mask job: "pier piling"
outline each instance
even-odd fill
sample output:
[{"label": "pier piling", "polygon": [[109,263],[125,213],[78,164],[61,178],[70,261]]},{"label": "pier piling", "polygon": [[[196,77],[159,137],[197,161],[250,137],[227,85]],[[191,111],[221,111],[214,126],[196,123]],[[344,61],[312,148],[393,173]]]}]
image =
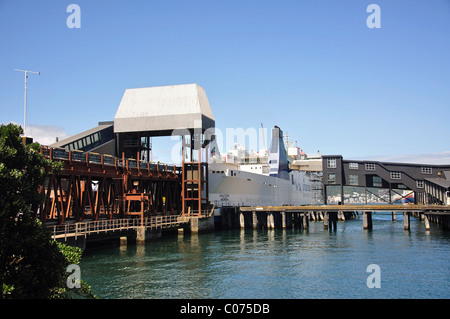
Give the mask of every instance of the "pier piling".
[{"label": "pier piling", "polygon": [[416,204],[414,205],[372,205],[360,205],[296,206],[284,206],[276,207],[272,206],[264,207],[239,207],[240,215],[236,215],[236,223],[235,227],[261,229],[286,229],[290,228],[301,229],[307,229],[310,221],[316,221],[323,220],[324,229],[337,230],[337,221],[341,220],[345,221],[360,218],[359,212],[362,212],[364,230],[373,230],[372,212],[388,212],[392,215],[392,220],[395,221],[397,213],[403,213],[404,225],[404,230],[410,230],[410,220],[411,216],[419,218],[425,222],[425,228],[429,231],[431,223],[442,226],[444,230],[450,229],[450,207],[446,206],[421,205]]},{"label": "pier piling", "polygon": [[307,229],[309,226],[309,213],[305,213],[307,214],[303,214],[303,229]]},{"label": "pier piling", "polygon": [[256,211],[252,211],[252,219],[253,229],[257,229],[258,227],[258,221],[256,213]]},{"label": "pier piling", "polygon": [[329,230],[332,231],[332,230],[336,231],[337,229],[338,212],[329,212],[328,215],[328,220]]},{"label": "pier piling", "polygon": [[363,229],[366,230],[372,230],[373,226],[372,225],[372,212],[363,212]]},{"label": "pier piling", "polygon": [[404,228],[404,230],[409,230],[410,228],[410,213],[408,212],[403,212]]},{"label": "pier piling", "polygon": [[424,213],[423,216],[425,224],[425,228],[426,230],[430,230],[430,220],[428,214]]}]

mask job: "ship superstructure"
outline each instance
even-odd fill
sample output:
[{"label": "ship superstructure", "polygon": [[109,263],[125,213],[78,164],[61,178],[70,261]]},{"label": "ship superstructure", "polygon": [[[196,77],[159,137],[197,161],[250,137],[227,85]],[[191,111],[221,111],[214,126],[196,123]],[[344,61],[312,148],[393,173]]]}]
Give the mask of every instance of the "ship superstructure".
[{"label": "ship superstructure", "polygon": [[310,172],[289,169],[289,160],[283,139],[283,131],[276,125],[272,130],[272,139],[269,150],[262,149],[257,153],[249,153],[242,145],[235,144],[234,148],[223,155],[219,154],[217,146],[212,143],[210,151],[209,168],[209,196],[211,203],[214,203],[216,208],[236,206],[267,206],[304,205],[314,203],[314,191]]}]

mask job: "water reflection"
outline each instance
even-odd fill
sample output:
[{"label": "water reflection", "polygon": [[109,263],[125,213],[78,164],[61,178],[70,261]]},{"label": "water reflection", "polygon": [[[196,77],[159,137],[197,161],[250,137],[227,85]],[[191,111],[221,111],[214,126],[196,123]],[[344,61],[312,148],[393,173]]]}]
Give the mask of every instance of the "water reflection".
[{"label": "water reflection", "polygon": [[[450,259],[450,234],[436,228],[426,231],[422,223],[411,220],[411,231],[404,231],[400,215],[394,223],[389,216],[376,216],[372,231],[362,230],[362,220],[338,222],[337,230],[332,232],[324,229],[322,222],[311,222],[308,231],[287,229],[283,230],[256,230],[250,229],[225,231],[208,234],[188,234],[166,238],[160,241],[139,245],[132,244],[87,251],[81,263],[83,277],[93,288],[94,293],[103,298],[392,298],[450,298],[450,292],[446,288],[450,283],[450,277],[447,272]],[[373,263],[380,265],[382,273],[382,288],[375,290],[366,287],[366,267]]]}]

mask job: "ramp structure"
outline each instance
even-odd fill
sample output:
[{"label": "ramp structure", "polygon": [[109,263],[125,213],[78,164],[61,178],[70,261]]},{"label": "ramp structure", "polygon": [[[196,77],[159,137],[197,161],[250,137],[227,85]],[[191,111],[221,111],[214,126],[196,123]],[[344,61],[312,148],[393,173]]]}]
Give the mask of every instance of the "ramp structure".
[{"label": "ramp structure", "polygon": [[[206,207],[208,203],[208,171],[206,163],[201,163],[201,150],[209,143],[214,132],[215,120],[204,89],[196,84],[181,85],[128,89],[125,92],[114,119],[114,129],[116,144],[116,156],[124,158],[136,158],[140,160],[149,160],[151,150],[151,138],[155,136],[183,136],[182,148],[183,160],[181,188],[182,210],[185,215],[199,215]],[[199,151],[196,155],[194,150]],[[197,159],[193,157],[198,154]]]},{"label": "ramp structure", "polygon": [[188,84],[184,85],[178,85],[130,89],[126,89],[121,102],[114,118],[114,132],[116,136],[116,156],[120,157],[124,154],[128,158],[134,158],[138,152],[142,159],[149,158],[151,149],[150,138],[154,136],[192,135],[190,146],[191,150],[201,148],[194,146],[195,141],[200,141],[199,135],[204,134],[206,130],[213,132],[215,125],[215,120],[204,89],[196,84]]},{"label": "ramp structure", "polygon": [[[141,220],[141,225],[145,224],[145,219],[153,216],[182,214],[199,216],[209,209],[207,163],[202,163],[201,151],[210,141],[214,132],[215,120],[204,89],[196,84],[179,85],[126,89],[113,121],[99,123],[96,127],[55,143],[43,149],[44,155],[64,163],[63,172],[58,176],[52,176],[42,190],[46,196],[46,201],[39,211],[42,220],[61,225],[69,220],[79,222],[89,219],[94,220],[120,218],[135,216]],[[151,142],[153,136],[182,136],[182,148],[183,160],[182,167],[150,162]]]}]

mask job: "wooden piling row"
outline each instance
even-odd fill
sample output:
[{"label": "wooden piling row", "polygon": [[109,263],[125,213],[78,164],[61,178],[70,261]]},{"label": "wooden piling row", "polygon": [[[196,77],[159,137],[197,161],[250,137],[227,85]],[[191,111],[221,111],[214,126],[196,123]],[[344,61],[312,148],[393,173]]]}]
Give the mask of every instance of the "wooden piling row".
[{"label": "wooden piling row", "polygon": [[[254,210],[250,212],[239,212],[239,217],[238,219],[240,228],[267,229],[285,229],[289,228],[300,229],[308,229],[310,221],[324,221],[324,227],[331,230],[337,230],[337,220],[348,220],[357,216],[356,212],[347,213],[338,211],[334,212],[316,212],[312,211],[308,212],[293,212],[283,211],[285,212],[259,211]],[[232,228],[232,222],[230,222],[230,212],[222,213],[222,219],[226,224],[226,228]]]},{"label": "wooden piling row", "polygon": [[[373,230],[372,214],[376,209],[361,210],[350,211],[346,206],[343,210],[338,205],[336,210],[332,210],[328,205],[323,209],[319,210],[320,207],[311,207],[313,209],[281,207],[277,211],[275,207],[239,207],[222,210],[222,225],[225,225],[224,229],[235,228],[272,229],[287,229],[291,228],[300,229],[308,229],[310,221],[323,221],[324,228],[332,231],[337,229],[337,221],[346,221],[352,219],[360,218],[360,214],[362,214],[363,230]],[[428,211],[411,206],[411,210],[406,210],[404,206],[397,206],[394,212],[391,207],[392,220],[395,221],[397,213],[403,213],[403,229],[409,231],[411,226],[410,218],[414,217],[424,221],[426,230],[429,230],[431,223],[442,225],[443,229],[450,229],[450,211],[444,207],[442,211],[432,208]],[[386,207],[382,207],[381,211],[387,211]]]}]

